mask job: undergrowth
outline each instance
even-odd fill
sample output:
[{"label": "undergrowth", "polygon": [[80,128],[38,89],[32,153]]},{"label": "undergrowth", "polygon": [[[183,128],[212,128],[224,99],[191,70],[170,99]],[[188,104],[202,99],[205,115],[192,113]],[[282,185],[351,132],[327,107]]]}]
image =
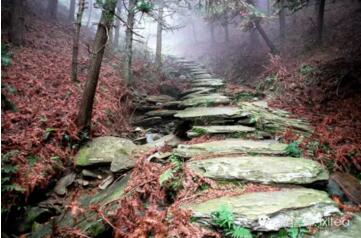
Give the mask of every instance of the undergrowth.
[{"label": "undergrowth", "polygon": [[299,147],[299,143],[297,142],[293,142],[289,144],[288,144],[285,150],[286,150],[287,155],[289,155],[289,156],[298,158],[301,157],[301,151]]}]

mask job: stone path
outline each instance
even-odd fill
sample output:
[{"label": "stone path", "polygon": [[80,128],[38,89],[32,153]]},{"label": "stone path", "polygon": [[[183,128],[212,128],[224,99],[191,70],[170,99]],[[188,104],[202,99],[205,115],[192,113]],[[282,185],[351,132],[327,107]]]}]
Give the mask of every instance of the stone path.
[{"label": "stone path", "polygon": [[[129,158],[132,154],[165,145],[173,147],[173,153],[187,160],[186,165],[194,173],[222,183],[232,182],[246,183],[250,182],[274,186],[274,191],[266,192],[252,192],[239,195],[227,196],[197,202],[183,203],[182,207],[191,211],[197,222],[203,225],[209,225],[211,221],[211,214],[217,211],[223,205],[231,207],[237,225],[256,231],[275,231],[285,228],[307,226],[319,223],[329,216],[340,213],[337,206],[325,191],[309,188],[317,184],[325,184],[329,177],[328,173],[321,164],[308,158],[300,158],[290,157],[289,146],[276,140],[276,135],[290,128],[302,137],[310,135],[313,129],[305,120],[292,118],[288,112],[270,109],[265,101],[235,101],[230,95],[226,96],[223,91],[224,81],[214,76],[195,62],[179,59],[184,72],[188,72],[191,88],[181,92],[179,99],[164,95],[147,97],[139,96],[138,109],[139,115],[135,120],[134,124],[145,127],[136,129],[146,135],[133,141],[148,142],[143,145],[137,145],[130,140],[114,137],[103,137],[95,139],[80,150],[76,157],[76,165],[81,169],[96,165],[107,165],[112,173],[131,169],[136,163]],[[113,184],[94,197],[85,197],[82,203],[101,205],[121,197],[128,178],[127,176]],[[188,144],[168,132],[185,123],[190,126],[185,134],[190,138],[206,135],[211,137],[222,135],[224,139],[217,139],[202,143]],[[94,214],[90,213],[83,216],[92,223],[79,223],[76,227],[91,237],[98,236],[104,227],[93,219]],[[167,159],[171,153],[157,153],[146,159],[150,161]],[[57,221],[60,226],[67,224],[67,219]],[[156,133],[147,132],[157,127]],[[39,229],[37,235],[47,229]],[[351,234],[357,234],[353,228]],[[163,137],[159,134],[170,134]],[[92,173],[86,172],[88,176]]]}]

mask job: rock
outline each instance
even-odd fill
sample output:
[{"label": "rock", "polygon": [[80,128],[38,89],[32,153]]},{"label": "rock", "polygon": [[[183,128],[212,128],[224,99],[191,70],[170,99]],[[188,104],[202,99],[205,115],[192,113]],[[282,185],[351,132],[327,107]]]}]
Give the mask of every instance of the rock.
[{"label": "rock", "polygon": [[88,186],[90,183],[89,181],[82,179],[79,179],[75,180],[78,184],[84,187]]},{"label": "rock", "polygon": [[74,182],[76,175],[75,173],[70,173],[59,180],[56,185],[54,189],[54,190],[57,195],[64,196],[67,192],[67,187],[71,185]]},{"label": "rock", "polygon": [[112,173],[108,175],[98,186],[101,190],[103,190],[107,188],[114,180],[114,177]]},{"label": "rock", "polygon": [[85,169],[82,170],[82,175],[85,177],[91,178],[102,179],[102,176],[99,174],[89,170]]},{"label": "rock", "polygon": [[127,139],[117,137],[107,136],[95,138],[89,143],[82,147],[78,152],[75,158],[76,164],[78,166],[85,166],[107,164],[112,164],[111,167],[113,172],[130,169],[135,165],[135,161],[129,158],[132,152],[137,146],[131,141]]},{"label": "rock", "polygon": [[197,82],[192,83],[192,86],[195,87],[220,87],[224,85],[224,82],[220,80],[208,79],[206,80],[204,80]]},{"label": "rock", "polygon": [[328,197],[327,193],[311,189],[298,188],[296,189],[282,189],[281,191],[267,192],[258,192],[248,193],[236,196],[225,196],[196,204],[188,204],[181,206],[185,209],[191,210],[198,223],[209,225],[211,221],[211,214],[217,211],[223,205],[229,206],[233,213],[235,224],[255,230],[260,231],[275,231],[283,228],[292,227],[309,226],[321,222],[323,218],[339,212],[335,203]]},{"label": "rock", "polygon": [[323,238],[359,238],[361,233],[361,215],[359,212],[358,214],[354,214],[353,219],[348,222],[345,220],[335,220],[334,218],[334,223],[338,222],[336,223],[339,224],[334,226],[336,227],[331,227],[327,226],[326,229],[321,231],[314,236],[314,237]]},{"label": "rock", "polygon": [[348,199],[352,202],[357,205],[361,205],[361,185],[359,180],[351,175],[346,173],[336,172],[331,175],[330,180],[338,185]]},{"label": "rock", "polygon": [[191,107],[200,106],[212,106],[222,104],[226,104],[230,103],[230,99],[227,97],[223,95],[217,94],[210,94],[208,95],[200,95],[188,98],[182,102],[183,105]]},{"label": "rock", "polygon": [[244,133],[251,133],[256,131],[256,129],[252,127],[243,126],[241,125],[216,125],[212,126],[193,126],[191,132],[196,134],[196,136],[206,134],[225,134]]},{"label": "rock", "polygon": [[288,129],[292,129],[296,133],[301,134],[308,135],[312,134],[313,130],[312,126],[307,122],[301,119],[290,118],[290,113],[282,110],[270,109],[268,106],[266,101],[257,101],[255,102],[243,102],[239,103],[239,107],[240,106],[244,115],[248,115],[246,120],[239,121],[239,123],[247,125],[250,124],[255,124],[258,129],[268,132],[273,133],[284,131]]},{"label": "rock", "polygon": [[20,233],[24,233],[30,231],[34,223],[35,222],[40,220],[51,216],[54,215],[49,209],[40,207],[31,207],[27,209],[26,210],[24,220],[20,223],[18,228]]},{"label": "rock", "polygon": [[169,109],[184,109],[184,107],[185,106],[181,105],[181,101],[170,101],[162,104],[162,108]]},{"label": "rock", "polygon": [[148,118],[142,118],[135,121],[134,122],[133,124],[138,125],[149,126],[156,125],[162,122],[163,121],[162,117],[150,117]]},{"label": "rock", "polygon": [[190,108],[187,108],[184,110],[179,111],[178,113],[173,116],[184,119],[203,119],[211,117],[212,118],[227,118],[235,116],[240,116],[241,114],[241,110],[237,107],[194,107]]},{"label": "rock", "polygon": [[176,98],[178,97],[180,93],[180,89],[173,85],[163,84],[162,83],[159,87],[160,93],[164,95],[167,95],[172,97],[176,97]]},{"label": "rock", "polygon": [[179,111],[175,110],[155,110],[157,111],[152,111],[145,113],[146,116],[151,117],[173,117],[173,115],[174,115]]},{"label": "rock", "polygon": [[165,103],[170,101],[174,101],[175,99],[173,97],[166,95],[158,95],[156,96],[148,96],[146,99],[146,101],[154,103]]},{"label": "rock", "polygon": [[249,156],[239,156],[235,157],[222,157],[191,161],[187,162],[188,167],[195,172],[205,177],[218,180],[238,180],[268,184],[276,183],[293,184],[309,184],[318,181],[327,181],[328,177],[328,173],[320,164],[315,161],[301,158],[283,157],[250,156]]},{"label": "rock", "polygon": [[146,139],[146,143],[152,143],[157,140],[161,139],[163,136],[163,135],[156,133],[149,133],[145,134]]},{"label": "rock", "polygon": [[[106,226],[103,221],[96,212],[89,208],[90,206],[103,207],[102,211],[103,210],[106,216],[110,211],[113,211],[119,208],[119,203],[115,203],[113,206],[107,205],[114,201],[121,199],[123,197],[125,188],[129,179],[129,175],[116,182],[106,189],[95,195],[84,195],[80,197],[79,202],[79,208],[84,209],[84,213],[81,214],[81,216],[73,216],[70,210],[65,210],[63,214],[59,216],[54,218],[54,222],[58,227],[59,229],[64,228],[68,228],[77,230],[81,233],[90,237],[97,237],[106,231]],[[32,232],[28,237],[34,238],[47,237],[51,237],[53,229],[52,228],[52,221],[44,224],[40,224],[34,227]]]},{"label": "rock", "polygon": [[275,155],[286,155],[286,150],[287,144],[282,144],[272,140],[268,141],[263,140],[263,141],[246,140],[236,139],[227,139],[225,140],[213,141],[204,143],[187,145],[183,144],[178,145],[178,147],[173,151],[180,156],[188,158],[201,155],[215,155],[238,154],[252,154]]},{"label": "rock", "polygon": [[199,95],[203,94],[203,95],[208,93],[215,92],[216,90],[215,88],[209,87],[196,87],[194,88],[193,86],[193,88],[186,90],[181,93],[181,95],[183,98],[184,99],[188,98],[187,95],[192,94]]},{"label": "rock", "polygon": [[211,79],[213,76],[211,74],[199,72],[196,74],[192,73],[196,76],[192,77],[195,79]]},{"label": "rock", "polygon": [[168,152],[163,152],[165,153],[159,152],[157,152],[153,154],[147,158],[147,161],[152,162],[164,162],[162,163],[166,162],[164,160],[172,155],[172,153]]}]

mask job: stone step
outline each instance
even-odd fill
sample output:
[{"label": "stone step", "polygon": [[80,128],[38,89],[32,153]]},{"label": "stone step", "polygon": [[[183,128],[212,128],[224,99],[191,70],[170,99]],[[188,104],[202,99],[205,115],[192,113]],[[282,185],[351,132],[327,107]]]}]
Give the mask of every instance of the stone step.
[{"label": "stone step", "polygon": [[195,87],[220,87],[224,86],[224,83],[221,81],[201,81],[203,82],[198,82],[192,83],[192,86]]},{"label": "stone step", "polygon": [[190,82],[192,83],[190,84],[195,85],[203,83],[215,83],[222,84],[220,83],[224,84],[224,80],[217,78],[204,78],[202,79],[195,79]]},{"label": "stone step", "polygon": [[150,111],[146,113],[145,112],[145,116],[150,117],[172,117],[179,111],[177,110],[156,110],[154,111]]},{"label": "stone step", "polygon": [[188,136],[193,137],[194,137],[207,134],[230,134],[243,133],[247,134],[248,133],[252,133],[256,131],[256,129],[252,127],[250,127],[239,125],[215,125],[211,126],[193,126],[191,131],[189,131]]},{"label": "stone step", "polygon": [[186,165],[193,171],[205,177],[217,180],[228,180],[232,181],[236,180],[261,183],[266,184],[278,183],[289,184],[308,184],[320,181],[328,181],[328,172],[317,162],[312,160],[300,158],[286,157],[253,156],[239,156],[229,157],[220,157],[208,159],[189,161]]},{"label": "stone step", "polygon": [[324,218],[340,212],[336,204],[329,198],[327,193],[313,189],[299,188],[281,189],[280,191],[266,192],[254,192],[233,196],[224,196],[219,198],[208,200],[204,202],[183,204],[182,208],[191,211],[193,216],[198,223],[208,225],[212,225],[212,215],[223,207],[227,207],[234,217],[234,223],[239,226],[248,228],[259,231],[276,231],[282,228],[297,227],[301,227],[313,225],[322,222]]},{"label": "stone step", "polygon": [[217,119],[234,118],[234,117],[238,118],[243,117],[241,109],[237,107],[228,106],[226,107],[197,107],[187,108],[178,112],[175,116],[176,117],[184,119],[192,120],[193,119],[201,119],[203,120],[208,118],[213,119]]},{"label": "stone step", "polygon": [[188,89],[186,90],[181,93],[181,96],[184,97],[185,97],[190,94],[197,93],[208,93],[215,92],[216,90],[215,88],[211,87],[194,87],[190,89]]},{"label": "stone step", "polygon": [[228,104],[230,103],[230,99],[224,95],[213,93],[214,94],[204,95],[194,95],[194,97],[189,97],[186,99],[182,101],[182,105],[190,107],[203,106],[212,106],[222,104]]},{"label": "stone step", "polygon": [[231,139],[226,139],[224,140],[214,141],[197,144],[192,144],[188,145],[184,144],[181,144],[173,151],[180,156],[187,158],[198,156],[214,156],[236,154],[269,155],[288,155],[286,150],[287,144],[283,144],[273,140],[263,140],[259,141],[253,140]]}]

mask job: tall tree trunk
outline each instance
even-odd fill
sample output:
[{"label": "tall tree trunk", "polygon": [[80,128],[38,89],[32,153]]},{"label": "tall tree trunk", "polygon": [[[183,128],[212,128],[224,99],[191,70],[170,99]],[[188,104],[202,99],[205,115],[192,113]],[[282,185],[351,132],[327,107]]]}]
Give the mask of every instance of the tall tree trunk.
[{"label": "tall tree trunk", "polygon": [[284,0],[279,0],[279,18],[280,34],[281,42],[283,43],[286,37],[286,20],[285,11]]},{"label": "tall tree trunk", "polygon": [[163,23],[163,13],[164,11],[163,6],[160,6],[159,11],[159,18],[157,24],[157,33],[156,50],[156,55],[155,59],[156,65],[160,70],[162,63],[162,41]]},{"label": "tall tree trunk", "polygon": [[225,41],[228,42],[229,42],[230,38],[229,39],[229,34],[228,21],[226,21],[223,25],[223,26],[225,33]]},{"label": "tall tree trunk", "polygon": [[[68,17],[69,22],[73,22],[74,21],[75,9],[76,0],[70,0],[69,16]],[[78,0],[80,1],[82,0]]]},{"label": "tall tree trunk", "polygon": [[93,53],[90,66],[88,72],[87,80],[85,86],[79,109],[79,112],[76,121],[77,126],[82,130],[90,130],[92,113],[93,105],[97,86],[101,65],[108,37],[107,33],[112,25],[116,4],[117,0],[106,0],[104,4],[102,12],[101,17],[96,34],[94,43],[93,48]]},{"label": "tall tree trunk", "polygon": [[73,38],[73,43],[72,62],[72,68],[71,77],[73,82],[77,82],[77,75],[78,59],[78,55],[79,43],[80,33],[82,18],[85,7],[85,0],[79,0],[79,5],[77,14],[75,30]]},{"label": "tall tree trunk", "polygon": [[88,13],[88,17],[86,26],[89,28],[90,26],[92,16],[93,4],[93,0],[89,0],[89,3],[88,10],[89,8]]},{"label": "tall tree trunk", "polygon": [[214,24],[212,23],[210,23],[210,29],[211,41],[213,45],[216,41],[215,42],[214,28]]},{"label": "tall tree trunk", "polygon": [[48,0],[48,10],[47,8],[49,16],[55,20],[57,19],[57,14],[58,0]]},{"label": "tall tree trunk", "polygon": [[[114,41],[113,39],[114,44],[114,47],[117,48],[119,47],[119,43],[120,29],[120,20],[117,16],[115,26]],[[117,6],[116,14],[120,17],[121,15],[121,1],[119,0]]]},{"label": "tall tree trunk", "polygon": [[270,49],[272,54],[277,54],[278,52],[277,48],[275,46],[269,38],[264,30],[261,25],[258,19],[257,21],[256,19],[255,24],[256,28],[264,40],[267,45]]},{"label": "tall tree trunk", "polygon": [[11,15],[11,27],[10,32],[11,42],[15,45],[19,46],[23,44],[24,38],[24,33],[25,29],[24,22],[24,0],[14,0],[13,5],[13,7]]},{"label": "tall tree trunk", "polygon": [[136,0],[129,0],[128,11],[127,22],[126,37],[125,54],[124,71],[124,75],[126,82],[127,85],[131,85],[133,83],[132,80],[132,54],[133,32],[135,16],[135,13],[134,9],[136,5]]},{"label": "tall tree trunk", "polygon": [[320,0],[318,8],[317,26],[318,30],[317,31],[317,42],[320,44],[322,44],[323,29],[324,21],[324,17],[325,1],[327,0]]}]

